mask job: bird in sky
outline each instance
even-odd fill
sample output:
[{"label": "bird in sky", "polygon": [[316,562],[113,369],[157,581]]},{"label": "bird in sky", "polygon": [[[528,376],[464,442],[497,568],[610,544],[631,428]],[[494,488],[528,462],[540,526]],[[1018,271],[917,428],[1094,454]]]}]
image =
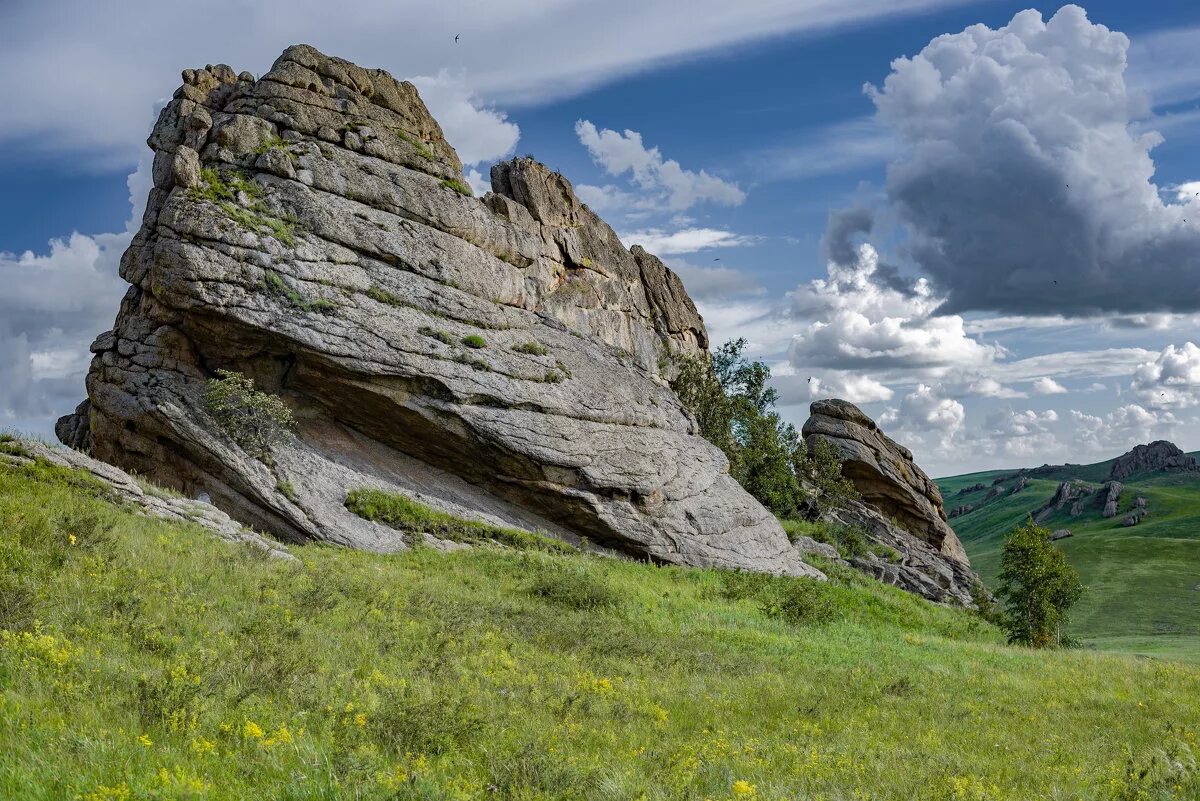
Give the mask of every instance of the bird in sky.
[{"label": "bird in sky", "polygon": [[459,41],[460,35],[461,34],[456,34],[454,38],[455,43],[457,43]]},{"label": "bird in sky", "polygon": [[720,259],[721,258],[717,257],[712,260],[714,261],[720,261]]}]

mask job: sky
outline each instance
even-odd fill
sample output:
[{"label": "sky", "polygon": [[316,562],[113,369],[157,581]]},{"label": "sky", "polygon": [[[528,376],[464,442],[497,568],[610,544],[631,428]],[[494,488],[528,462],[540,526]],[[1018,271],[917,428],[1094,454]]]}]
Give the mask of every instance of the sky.
[{"label": "sky", "polygon": [[1200,449],[1200,169],[1194,158],[1200,135],[1200,7],[1191,0],[1035,5],[994,0],[689,0],[498,0],[442,3],[212,0],[204,4],[4,1],[0,8],[0,289],[0,427],[52,436],[54,420],[83,399],[89,342],[111,325],[126,286],[116,274],[120,256],[138,226],[150,180],[146,135],[184,68],[223,63],[261,75],[286,46],[296,42],[413,80],[460,155],[478,194],[492,162],[527,152],[563,173],[629,245],[640,243],[680,272],[716,343],[743,336],[748,356],[770,364],[784,417],[800,426],[813,398],[842,397],[860,405],[932,475],[1109,458],[1141,442],[1168,438],[1187,450]]}]

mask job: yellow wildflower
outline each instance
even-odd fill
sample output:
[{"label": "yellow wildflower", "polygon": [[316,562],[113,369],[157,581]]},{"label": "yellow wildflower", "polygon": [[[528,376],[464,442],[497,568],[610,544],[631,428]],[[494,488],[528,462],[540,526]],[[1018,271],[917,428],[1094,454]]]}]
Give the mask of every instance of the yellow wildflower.
[{"label": "yellow wildflower", "polygon": [[243,729],[243,737],[250,738],[261,739],[264,735],[264,731],[255,721],[246,720]]},{"label": "yellow wildflower", "polygon": [[76,544],[77,543],[77,539],[75,535],[73,534],[69,534],[69,542],[72,546]]},{"label": "yellow wildflower", "polygon": [[738,780],[733,783],[732,788],[733,795],[738,798],[750,798],[756,794],[756,786],[748,781],[742,780]]},{"label": "yellow wildflower", "polygon": [[149,736],[143,733],[138,737],[138,741],[145,747],[151,747],[153,744],[153,742]]}]

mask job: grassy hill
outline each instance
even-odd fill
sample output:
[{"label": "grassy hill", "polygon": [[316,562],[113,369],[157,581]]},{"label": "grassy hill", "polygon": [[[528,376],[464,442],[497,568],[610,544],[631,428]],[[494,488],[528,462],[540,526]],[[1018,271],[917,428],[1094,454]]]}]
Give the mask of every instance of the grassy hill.
[{"label": "grassy hill", "polygon": [[[1100,508],[1089,501],[1082,515],[1072,518],[1067,508],[1051,516],[1043,524],[1052,529],[1070,529],[1073,537],[1058,541],[1071,564],[1078,570],[1088,590],[1073,614],[1070,633],[1097,647],[1134,653],[1200,660],[1200,473],[1136,475],[1125,481],[1117,517],[1105,519]],[[1057,466],[1026,477],[1027,486],[1015,495],[1016,471],[990,471],[938,480],[948,510],[968,503],[976,507],[970,513],[949,520],[986,583],[994,583],[1003,540],[1012,529],[1052,497],[1060,481],[1079,478],[1097,487],[1108,477],[1111,460],[1090,465]],[[1122,526],[1122,520],[1140,494],[1146,499],[1151,515],[1133,528]],[[981,482],[986,488],[958,496],[959,492]],[[995,480],[1004,494],[988,499]]]},{"label": "grassy hill", "polygon": [[589,556],[479,547],[447,554],[428,549],[383,556],[319,546],[292,547],[293,563],[215,539],[199,527],[137,517],[107,502],[100,488],[79,475],[43,466],[0,468],[0,798],[129,801],[136,799],[733,799],[1123,800],[1195,797],[1200,788],[1186,758],[1200,735],[1200,668],[1085,651],[1035,652],[1004,646],[999,632],[965,610],[940,607],[847,571],[826,584],[710,570],[670,568]]}]

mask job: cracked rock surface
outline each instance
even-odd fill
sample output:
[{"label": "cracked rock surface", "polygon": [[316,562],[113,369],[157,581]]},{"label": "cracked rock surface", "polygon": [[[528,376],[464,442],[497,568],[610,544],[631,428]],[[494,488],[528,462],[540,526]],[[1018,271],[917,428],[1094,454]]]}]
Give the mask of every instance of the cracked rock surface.
[{"label": "cracked rock surface", "polygon": [[[301,46],[289,47],[260,80],[221,65],[188,71],[147,141],[155,152],[154,181],[142,226],[122,260],[121,274],[130,284],[113,328],[95,340],[86,401],[57,426],[63,442],[194,497],[205,496],[242,523],[291,541],[317,540],[381,551],[408,547],[403,533],[359,518],[345,509],[346,493],[361,486],[399,492],[456,515],[548,533],[563,539],[667,563],[722,566],[819,577],[800,557],[775,519],[730,477],[724,454],[704,440],[668,385],[672,354],[698,354],[709,346],[704,324],[677,275],[641,247],[625,248],[609,226],[578,201],[568,180],[528,158],[494,166],[491,193],[475,199],[466,185],[461,163],[412,85]],[[201,396],[218,368],[239,371],[287,402],[298,422],[297,432],[264,463],[243,452],[206,413]]]}]

